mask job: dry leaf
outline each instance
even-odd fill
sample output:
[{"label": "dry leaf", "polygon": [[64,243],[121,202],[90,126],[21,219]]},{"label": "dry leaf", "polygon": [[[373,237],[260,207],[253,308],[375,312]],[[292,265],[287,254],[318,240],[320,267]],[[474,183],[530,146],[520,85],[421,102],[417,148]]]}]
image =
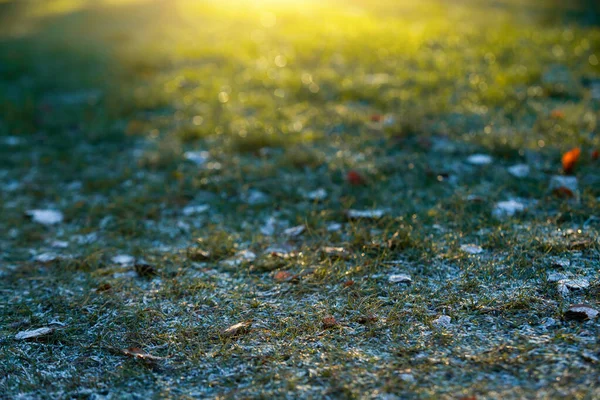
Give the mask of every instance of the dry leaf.
[{"label": "dry leaf", "polygon": [[594,319],[600,313],[590,306],[585,304],[574,304],[576,305],[571,305],[564,315],[565,319],[571,320],[582,321]]},{"label": "dry leaf", "polygon": [[564,173],[567,174],[572,174],[575,166],[580,156],[581,152],[580,148],[574,148],[563,155],[561,160]]},{"label": "dry leaf", "polygon": [[143,262],[138,262],[140,263],[136,263],[134,267],[137,274],[141,277],[151,277],[155,275],[156,275],[156,271],[154,267],[148,264]]},{"label": "dry leaf", "polygon": [[249,321],[244,321],[233,325],[222,331],[221,334],[224,337],[229,337],[229,338],[237,336],[243,334],[248,333],[252,324],[252,320],[247,320]]},{"label": "dry leaf", "polygon": [[96,292],[99,292],[97,293],[108,291],[112,289],[112,286],[108,283],[103,283],[105,284],[101,284],[96,288]]},{"label": "dry leaf", "polygon": [[130,348],[122,350],[123,354],[127,356],[146,361],[158,361],[163,360],[166,358],[156,356],[146,353],[140,348],[134,347],[130,347]]},{"label": "dry leaf", "polygon": [[599,150],[596,149],[592,151],[591,155],[591,159],[595,161],[599,159],[600,158],[600,154]]},{"label": "dry leaf", "polygon": [[342,247],[330,247],[328,246],[321,249],[321,253],[326,257],[343,259],[349,258],[350,254],[351,253],[344,248]]},{"label": "dry leaf", "polygon": [[364,315],[359,317],[357,320],[358,323],[363,324],[373,323],[377,322],[378,318],[375,315],[371,314],[367,314],[369,315]]},{"label": "dry leaf", "polygon": [[283,282],[291,280],[294,276],[290,272],[286,271],[277,271],[274,276],[274,280],[279,282]]},{"label": "dry leaf", "polygon": [[349,287],[354,285],[356,283],[352,280],[346,280],[348,281],[344,281],[342,284],[343,287]]},{"label": "dry leaf", "polygon": [[338,325],[338,323],[334,317],[332,316],[326,316],[328,317],[324,317],[322,321],[323,327],[323,329],[327,329],[332,328]]},{"label": "dry leaf", "polygon": [[551,115],[550,113],[551,118],[556,119],[564,119],[565,117],[565,112],[559,109],[554,109],[556,110],[552,110]]}]

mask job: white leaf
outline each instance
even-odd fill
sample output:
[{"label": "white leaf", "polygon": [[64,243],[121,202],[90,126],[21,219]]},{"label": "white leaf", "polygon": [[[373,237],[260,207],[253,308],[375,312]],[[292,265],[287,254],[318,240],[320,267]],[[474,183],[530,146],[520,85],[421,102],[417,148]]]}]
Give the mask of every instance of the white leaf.
[{"label": "white leaf", "polygon": [[305,231],[306,227],[304,225],[300,225],[298,226],[292,227],[285,230],[284,231],[284,235],[291,237],[296,237],[300,235]]},{"label": "white leaf", "polygon": [[48,335],[54,331],[54,329],[49,327],[44,327],[33,330],[23,331],[16,334],[15,337],[16,340],[25,340],[37,338],[43,336]]},{"label": "white leaf", "polygon": [[408,283],[408,284],[412,283],[412,278],[407,274],[396,274],[394,275],[390,275],[388,279],[389,283]]},{"label": "white leaf", "polygon": [[483,154],[474,154],[470,156],[469,156],[466,161],[471,164],[481,166],[490,164],[493,160],[491,156]]},{"label": "white leaf", "polygon": [[519,178],[523,178],[528,176],[530,172],[530,168],[528,165],[524,164],[518,164],[512,166],[508,168],[508,172],[515,177]]},{"label": "white leaf", "polygon": [[26,211],[26,215],[30,216],[33,221],[45,225],[52,225],[60,223],[63,221],[63,215],[60,211],[54,210],[47,210],[35,209]]},{"label": "white leaf", "polygon": [[202,165],[208,160],[209,154],[207,151],[189,151],[184,153],[184,158],[188,161],[192,162],[198,166]]},{"label": "white leaf", "polygon": [[304,193],[304,197],[309,200],[317,201],[321,201],[327,198],[327,194],[328,195],[326,190],[322,188],[318,189],[310,192]]},{"label": "white leaf", "polygon": [[118,255],[111,258],[113,259],[111,259],[113,263],[123,265],[130,264],[134,263],[135,259],[133,256],[129,255],[121,254],[123,255]]},{"label": "white leaf", "polygon": [[447,328],[451,326],[451,317],[450,317],[446,315],[441,315],[433,321],[432,322],[433,325],[438,328]]},{"label": "white leaf", "polygon": [[509,200],[507,201],[503,201],[496,203],[496,204],[492,213],[493,216],[500,219],[504,217],[509,217],[513,216],[517,213],[525,211],[525,205],[519,201],[513,200]]},{"label": "white leaf", "polygon": [[366,219],[378,219],[385,215],[385,211],[380,209],[376,210],[355,210],[351,209],[346,212],[348,213],[347,214],[348,218],[355,219],[365,218]]},{"label": "white leaf", "polygon": [[203,205],[195,205],[187,206],[183,208],[182,212],[184,216],[189,216],[205,212],[209,210],[210,206],[206,204],[201,204]]},{"label": "white leaf", "polygon": [[483,252],[484,251],[480,246],[473,244],[464,244],[466,245],[461,245],[460,248],[463,251],[470,254],[479,254]]}]

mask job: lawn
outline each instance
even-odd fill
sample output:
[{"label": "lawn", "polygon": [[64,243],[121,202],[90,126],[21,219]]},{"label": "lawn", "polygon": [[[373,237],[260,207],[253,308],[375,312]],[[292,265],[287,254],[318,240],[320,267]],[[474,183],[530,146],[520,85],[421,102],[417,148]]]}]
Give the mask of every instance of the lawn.
[{"label": "lawn", "polygon": [[0,398],[38,399],[259,398],[414,398],[425,399],[600,398],[600,161],[600,12],[592,2],[443,0],[256,0],[0,0]]}]

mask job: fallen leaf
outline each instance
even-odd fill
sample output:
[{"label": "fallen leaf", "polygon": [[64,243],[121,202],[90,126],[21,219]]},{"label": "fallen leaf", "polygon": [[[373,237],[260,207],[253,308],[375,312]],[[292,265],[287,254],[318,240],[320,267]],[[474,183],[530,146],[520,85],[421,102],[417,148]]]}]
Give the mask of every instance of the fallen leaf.
[{"label": "fallen leaf", "polygon": [[378,219],[384,216],[386,211],[382,210],[355,210],[351,209],[347,211],[347,217],[351,219]]},{"label": "fallen leaf", "polygon": [[554,109],[556,110],[552,110],[550,114],[551,118],[556,119],[564,119],[565,117],[565,112],[559,109]]},{"label": "fallen leaf", "polygon": [[583,290],[589,288],[590,284],[588,280],[584,279],[561,279],[557,281],[558,287],[558,292],[564,297],[568,295],[572,291],[576,291]]},{"label": "fallen leaf", "polygon": [[113,257],[112,257],[111,261],[116,264],[124,265],[133,263],[135,260],[134,256],[128,255],[118,255]]},{"label": "fallen leaf", "polygon": [[247,204],[254,205],[258,205],[267,203],[269,200],[269,196],[261,191],[254,189],[250,189],[249,191],[242,196],[242,198]]},{"label": "fallen leaf", "polygon": [[484,154],[474,154],[470,156],[466,160],[469,164],[481,166],[491,164],[493,160],[491,156]]},{"label": "fallen leaf", "polygon": [[356,283],[352,280],[346,280],[348,281],[344,281],[342,284],[343,287],[349,287],[354,285]]},{"label": "fallen leaf", "polygon": [[239,336],[237,335],[248,333],[252,324],[252,320],[248,320],[233,325],[227,328],[221,332],[221,336],[230,338],[232,337]]},{"label": "fallen leaf", "polygon": [[61,223],[63,220],[63,215],[60,211],[54,210],[50,210],[34,209],[32,210],[28,210],[25,214],[31,218],[35,222],[45,225],[53,225]]},{"label": "fallen leaf", "polygon": [[249,250],[244,250],[239,252],[233,257],[222,262],[226,265],[233,267],[241,265],[245,263],[251,262],[255,260],[257,255],[253,252]]},{"label": "fallen leaf", "polygon": [[599,311],[586,304],[574,304],[576,305],[571,305],[564,315],[565,319],[572,320],[582,321],[594,319],[599,313]]},{"label": "fallen leaf", "polygon": [[503,201],[496,203],[496,204],[492,212],[493,216],[499,219],[506,217],[510,217],[525,210],[525,205],[519,201],[513,200],[509,200],[507,201]]},{"label": "fallen leaf", "polygon": [[291,280],[293,278],[293,274],[287,271],[277,271],[274,276],[274,280],[279,282],[283,282]]},{"label": "fallen leaf", "polygon": [[283,234],[289,237],[295,237],[299,236],[304,232],[306,228],[305,225],[301,225],[293,227],[284,230]]},{"label": "fallen leaf", "polygon": [[357,320],[357,322],[361,324],[365,324],[377,322],[378,318],[375,315],[371,314],[367,314],[369,315],[364,315],[360,316]]},{"label": "fallen leaf", "polygon": [[328,224],[326,228],[328,232],[334,232],[339,231],[342,229],[343,225],[339,223],[334,223],[336,222]]},{"label": "fallen leaf", "polygon": [[198,166],[203,165],[208,160],[209,154],[207,151],[189,151],[184,153],[184,159]]},{"label": "fallen leaf", "polygon": [[370,117],[370,121],[373,122],[381,122],[383,120],[383,116],[380,114],[372,114]]},{"label": "fallen leaf", "polygon": [[572,174],[575,166],[580,156],[581,152],[580,148],[574,148],[564,154],[563,155],[561,160],[564,173],[567,174]]},{"label": "fallen leaf", "polygon": [[578,181],[576,177],[572,176],[564,176],[556,175],[551,178],[549,188],[552,193],[557,196],[565,198],[578,198]]},{"label": "fallen leaf", "polygon": [[96,292],[99,292],[97,293],[108,291],[112,289],[112,286],[108,283],[103,283],[105,284],[101,284],[96,288]]},{"label": "fallen leaf", "polygon": [[432,321],[432,325],[437,328],[449,328],[451,325],[451,317],[450,317],[446,315],[442,315]]},{"label": "fallen leaf", "polygon": [[598,149],[596,149],[592,151],[591,155],[591,159],[595,161],[599,159],[600,157],[600,153]]},{"label": "fallen leaf", "polygon": [[45,252],[47,253],[42,253],[35,256],[34,260],[41,263],[50,263],[50,262],[58,260],[60,258],[57,254],[49,252]]},{"label": "fallen leaf", "polygon": [[51,243],[51,246],[54,248],[66,249],[69,245],[69,242],[65,241],[56,240]]},{"label": "fallen leaf", "polygon": [[351,170],[347,173],[346,178],[347,182],[352,185],[364,185],[366,182],[365,178],[359,173],[355,170]]},{"label": "fallen leaf", "polygon": [[402,283],[411,284],[412,282],[412,278],[407,274],[393,274],[395,275],[390,275],[388,278],[388,282],[393,283]]},{"label": "fallen leaf", "polygon": [[466,245],[461,245],[460,248],[463,251],[470,254],[479,254],[483,252],[484,250],[480,246],[473,244],[464,244]]},{"label": "fallen leaf", "polygon": [[325,200],[327,197],[327,192],[324,188],[320,188],[318,189],[313,191],[307,192],[303,194],[304,198],[309,199],[307,200],[320,201]]},{"label": "fallen leaf", "polygon": [[508,168],[508,172],[513,176],[519,178],[524,178],[528,176],[530,171],[530,167],[526,164],[517,164]]},{"label": "fallen leaf", "polygon": [[139,262],[134,265],[134,266],[136,273],[141,277],[147,278],[156,275],[156,269],[151,265],[143,262]]},{"label": "fallen leaf", "polygon": [[351,253],[344,248],[342,247],[324,247],[321,249],[321,253],[325,256],[332,258],[337,258],[344,259],[349,257]]},{"label": "fallen leaf", "polygon": [[210,206],[206,204],[203,204],[199,205],[193,205],[187,206],[183,208],[182,212],[184,216],[189,216],[202,213],[208,211],[210,208]]},{"label": "fallen leaf", "polygon": [[49,327],[44,327],[33,330],[22,331],[16,334],[15,337],[16,340],[28,340],[35,339],[49,335],[54,331],[54,329]]},{"label": "fallen leaf", "polygon": [[332,316],[325,316],[322,321],[323,329],[329,329],[334,327],[338,325],[338,323],[336,319]]},{"label": "fallen leaf", "polygon": [[145,353],[141,348],[133,347],[129,347],[131,348],[123,349],[122,351],[124,355],[138,359],[140,359],[146,361],[158,361],[163,360],[166,358],[152,355],[148,353]]}]

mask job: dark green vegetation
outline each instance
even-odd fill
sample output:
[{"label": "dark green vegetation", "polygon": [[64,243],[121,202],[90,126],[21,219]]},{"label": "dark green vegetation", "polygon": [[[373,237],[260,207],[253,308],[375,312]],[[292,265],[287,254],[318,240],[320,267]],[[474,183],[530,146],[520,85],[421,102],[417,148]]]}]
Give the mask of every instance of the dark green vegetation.
[{"label": "dark green vegetation", "polygon": [[[541,1],[383,1],[197,2],[189,1],[0,1],[0,396],[32,398],[283,398],[501,398],[600,398],[598,318],[585,322],[562,319],[570,303],[586,303],[598,309],[600,257],[599,231],[600,163],[591,158],[591,149],[600,147],[597,125],[600,107],[600,29],[592,10]],[[561,174],[560,153],[577,146],[583,150],[575,172],[579,185],[578,199],[561,198],[548,190],[551,176]],[[61,210],[65,221],[48,227],[25,217],[30,209]],[[493,217],[495,203],[517,198],[527,209],[510,217]],[[46,326],[56,328],[52,334],[30,341],[13,340],[16,333]],[[587,288],[562,294],[556,276],[590,282]],[[348,209],[386,211],[380,219],[348,219]],[[492,155],[492,164],[477,166],[466,162],[476,152]],[[514,164],[528,164],[530,174],[518,179],[507,172]],[[235,335],[224,329],[250,319],[253,325]],[[410,274],[412,285],[387,281],[395,274]],[[165,360],[145,360],[126,348],[137,348]],[[346,175],[355,169],[365,184],[350,184]],[[203,152],[204,162],[186,160],[189,151]],[[303,233],[285,236],[284,229],[304,224]],[[460,246],[481,245],[482,253],[472,255]],[[132,255],[138,262],[118,263],[117,255]],[[452,318],[448,327],[434,322],[443,314]]]}]

